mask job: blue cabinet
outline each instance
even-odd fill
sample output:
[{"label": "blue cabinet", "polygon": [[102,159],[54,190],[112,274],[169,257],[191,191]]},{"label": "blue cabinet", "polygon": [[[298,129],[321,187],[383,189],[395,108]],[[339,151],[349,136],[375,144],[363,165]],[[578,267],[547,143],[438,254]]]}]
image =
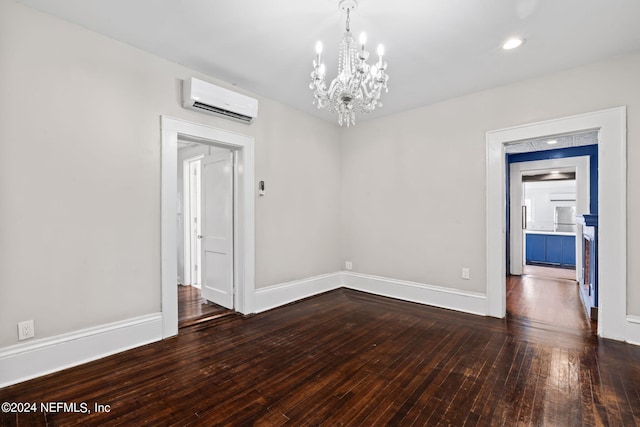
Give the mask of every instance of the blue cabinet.
[{"label": "blue cabinet", "polygon": [[566,238],[563,239],[562,254],[561,264],[568,266],[576,266],[576,255],[575,236],[562,236]]},{"label": "blue cabinet", "polygon": [[545,252],[545,235],[537,234],[526,234],[526,262],[535,262],[544,263],[546,259]]},{"label": "blue cabinet", "polygon": [[546,255],[545,262],[553,264],[561,264],[562,260],[563,242],[565,236],[550,235],[545,237],[545,247]]},{"label": "blue cabinet", "polygon": [[574,267],[576,262],[575,255],[575,236],[567,235],[535,234],[526,234],[526,260],[527,264],[540,264],[559,265],[565,267]]}]

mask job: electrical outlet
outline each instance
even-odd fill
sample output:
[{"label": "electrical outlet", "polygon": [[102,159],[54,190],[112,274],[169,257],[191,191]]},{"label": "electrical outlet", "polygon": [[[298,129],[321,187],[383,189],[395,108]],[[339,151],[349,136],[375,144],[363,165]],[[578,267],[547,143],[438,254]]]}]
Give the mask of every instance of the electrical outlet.
[{"label": "electrical outlet", "polygon": [[351,271],[353,269],[353,265],[351,261],[346,261],[345,264],[345,269]]},{"label": "electrical outlet", "polygon": [[33,338],[35,336],[34,323],[33,319],[28,321],[18,322],[18,340],[24,340],[29,338]]},{"label": "electrical outlet", "polygon": [[461,275],[463,279],[469,280],[470,278],[470,269],[468,268],[462,268],[462,272]]}]

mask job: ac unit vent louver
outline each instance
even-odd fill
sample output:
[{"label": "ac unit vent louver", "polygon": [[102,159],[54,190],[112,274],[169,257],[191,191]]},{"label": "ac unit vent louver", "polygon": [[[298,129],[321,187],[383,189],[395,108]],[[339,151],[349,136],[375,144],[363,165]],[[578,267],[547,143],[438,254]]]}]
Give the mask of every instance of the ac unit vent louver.
[{"label": "ac unit vent louver", "polygon": [[194,102],[193,107],[208,111],[217,114],[225,116],[245,122],[250,122],[254,119],[252,117],[237,113],[236,113],[223,109],[206,104],[198,102]]}]

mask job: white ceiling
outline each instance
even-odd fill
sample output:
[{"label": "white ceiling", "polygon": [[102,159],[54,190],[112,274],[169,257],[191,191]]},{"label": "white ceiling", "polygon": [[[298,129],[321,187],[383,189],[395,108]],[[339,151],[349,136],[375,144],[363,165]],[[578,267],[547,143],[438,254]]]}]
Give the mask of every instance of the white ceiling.
[{"label": "white ceiling", "polygon": [[[481,90],[640,49],[640,0],[360,0],[358,9],[352,13],[351,28],[354,33],[367,32],[372,56],[378,43],[385,44],[389,78],[389,93],[383,97],[384,107],[368,115],[369,119]],[[317,110],[312,104],[312,95],[308,85],[316,40],[323,40],[328,79],[335,77],[339,42],[344,26],[345,17],[334,0],[19,0],[20,2],[238,86],[242,88],[332,121],[337,121],[331,113]],[[526,37],[526,44],[513,51],[504,51],[500,47],[504,40],[515,35]],[[356,121],[365,119],[361,113]]]}]

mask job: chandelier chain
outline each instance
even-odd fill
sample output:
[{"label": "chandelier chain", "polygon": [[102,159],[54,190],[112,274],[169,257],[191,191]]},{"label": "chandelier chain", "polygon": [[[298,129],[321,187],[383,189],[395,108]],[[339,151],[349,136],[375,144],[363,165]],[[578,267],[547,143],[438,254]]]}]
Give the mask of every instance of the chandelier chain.
[{"label": "chandelier chain", "polygon": [[347,12],[346,27],[346,31],[349,32],[350,30],[350,8],[347,8]]}]

